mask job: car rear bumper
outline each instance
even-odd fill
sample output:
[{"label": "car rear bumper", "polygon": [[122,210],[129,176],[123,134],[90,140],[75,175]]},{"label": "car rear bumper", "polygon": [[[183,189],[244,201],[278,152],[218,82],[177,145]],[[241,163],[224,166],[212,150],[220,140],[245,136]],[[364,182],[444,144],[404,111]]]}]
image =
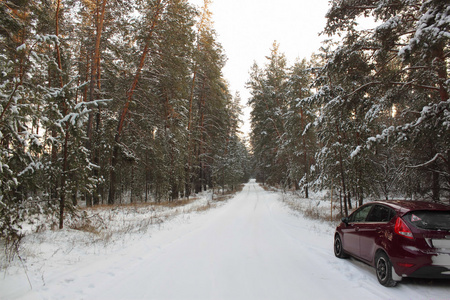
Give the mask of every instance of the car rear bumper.
[{"label": "car rear bumper", "polygon": [[395,257],[391,258],[392,263],[395,271],[399,276],[404,277],[427,278],[450,278],[450,254],[444,253],[438,253],[436,252],[432,253],[418,250],[412,251],[408,249],[409,254],[401,257]]},{"label": "car rear bumper", "polygon": [[408,277],[421,278],[446,279],[450,279],[450,268],[449,268],[442,266],[425,266],[418,269],[412,273],[408,275]]}]

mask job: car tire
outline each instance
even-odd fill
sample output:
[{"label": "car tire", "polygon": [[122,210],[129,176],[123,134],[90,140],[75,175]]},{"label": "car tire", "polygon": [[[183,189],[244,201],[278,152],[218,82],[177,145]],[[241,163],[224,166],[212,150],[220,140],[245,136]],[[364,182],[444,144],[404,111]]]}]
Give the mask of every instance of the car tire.
[{"label": "car tire", "polygon": [[393,280],[392,273],[393,271],[392,264],[388,256],[382,251],[381,251],[377,253],[375,260],[375,266],[377,278],[380,284],[386,287],[393,287],[397,285],[397,281]]},{"label": "car tire", "polygon": [[347,255],[346,255],[343,249],[342,241],[339,235],[340,234],[336,234],[335,236],[334,243],[334,253],[336,257],[341,258],[346,258],[349,256]]}]

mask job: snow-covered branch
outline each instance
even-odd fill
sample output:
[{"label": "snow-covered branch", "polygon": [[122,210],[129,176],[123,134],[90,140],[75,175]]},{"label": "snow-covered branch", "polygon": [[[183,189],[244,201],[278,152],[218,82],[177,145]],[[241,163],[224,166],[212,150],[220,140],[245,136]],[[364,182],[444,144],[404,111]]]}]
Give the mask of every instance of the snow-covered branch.
[{"label": "snow-covered branch", "polygon": [[442,153],[437,153],[432,159],[422,164],[411,166],[407,166],[407,168],[418,168],[425,167],[431,164],[440,158],[446,163],[448,163],[448,162],[445,158]]}]

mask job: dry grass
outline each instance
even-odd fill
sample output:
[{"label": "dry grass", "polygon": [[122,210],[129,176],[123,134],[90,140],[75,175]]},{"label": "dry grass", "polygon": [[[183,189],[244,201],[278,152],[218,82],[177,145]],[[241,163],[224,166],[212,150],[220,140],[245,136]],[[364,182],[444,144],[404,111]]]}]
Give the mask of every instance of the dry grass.
[{"label": "dry grass", "polygon": [[160,207],[169,207],[171,208],[179,206],[183,206],[192,203],[200,198],[196,197],[192,197],[187,199],[187,198],[170,201],[158,202],[139,202],[120,204],[102,204],[90,207],[85,207],[85,209],[90,210],[101,210],[115,208],[137,208]]},{"label": "dry grass", "polygon": [[211,209],[211,208],[216,206],[215,204],[211,205],[211,204],[208,200],[207,204],[206,204],[202,206],[200,206],[194,209],[194,211],[199,212],[207,211],[207,210]]},{"label": "dry grass", "polygon": [[229,199],[238,191],[242,190],[244,185],[240,185],[236,191],[227,191],[223,193],[212,195],[212,198],[205,203],[194,204],[200,199],[197,197],[185,198],[172,201],[161,202],[133,203],[109,205],[105,204],[84,208],[80,211],[75,212],[67,223],[67,227],[99,236],[103,236],[109,239],[114,234],[123,234],[146,231],[153,225],[160,225],[168,220],[173,218],[178,215],[194,212],[203,212],[218,206],[218,203]]},{"label": "dry grass", "polygon": [[260,184],[261,187],[266,191],[276,191],[276,188],[271,186],[267,185]]},{"label": "dry grass", "polygon": [[[90,207],[84,207],[66,211],[65,220],[65,228],[78,231],[78,233],[62,231],[58,230],[58,221],[57,214],[42,216],[34,222],[28,224],[26,235],[30,235],[27,246],[21,248],[20,254],[27,256],[33,255],[35,245],[40,245],[52,242],[55,237],[65,241],[69,235],[71,242],[58,244],[55,252],[65,252],[70,253],[72,248],[81,248],[88,244],[94,252],[107,247],[117,247],[129,240],[139,238],[144,234],[151,233],[155,230],[159,230],[161,226],[171,220],[179,218],[176,222],[183,222],[189,219],[188,214],[195,213],[202,213],[221,205],[235,193],[228,192],[223,195],[213,195],[204,193],[201,197],[194,197],[158,203],[152,202],[109,205],[101,205]],[[20,239],[15,244],[8,248],[10,252],[5,252],[6,247],[0,242],[0,260],[0,269],[7,267],[19,256]]]},{"label": "dry grass", "polygon": [[326,222],[330,222],[334,224],[339,223],[342,217],[340,213],[339,205],[333,204],[330,208],[330,202],[322,198],[318,199],[305,199],[295,193],[284,193],[283,196],[283,200],[291,209],[300,213],[307,218],[315,220],[320,220]]}]

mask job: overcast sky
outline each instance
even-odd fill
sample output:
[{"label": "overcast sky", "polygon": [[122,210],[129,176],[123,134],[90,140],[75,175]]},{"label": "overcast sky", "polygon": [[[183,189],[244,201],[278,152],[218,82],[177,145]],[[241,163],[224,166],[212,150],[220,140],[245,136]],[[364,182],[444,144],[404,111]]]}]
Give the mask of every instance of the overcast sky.
[{"label": "overcast sky", "polygon": [[[324,29],[326,21],[325,15],[328,10],[328,0],[214,0],[210,9],[213,14],[214,27],[217,33],[217,41],[222,44],[228,60],[223,72],[225,79],[229,82],[232,95],[237,91],[241,94],[242,102],[246,105],[249,95],[249,91],[245,89],[245,84],[249,78],[249,70],[255,60],[261,68],[266,62],[265,57],[269,55],[274,41],[280,43],[280,51],[285,54],[291,66],[297,58],[310,58],[311,54],[319,49],[325,37],[317,34]],[[248,133],[249,129],[248,114],[248,108],[244,117],[246,123],[242,130]],[[188,0],[193,4],[199,7],[203,6],[203,0]]]}]

